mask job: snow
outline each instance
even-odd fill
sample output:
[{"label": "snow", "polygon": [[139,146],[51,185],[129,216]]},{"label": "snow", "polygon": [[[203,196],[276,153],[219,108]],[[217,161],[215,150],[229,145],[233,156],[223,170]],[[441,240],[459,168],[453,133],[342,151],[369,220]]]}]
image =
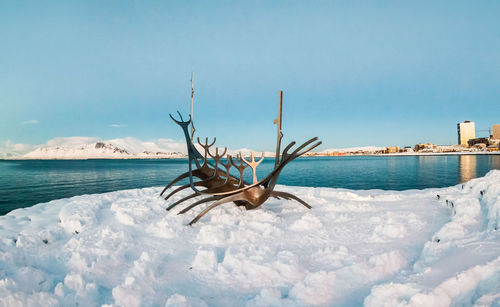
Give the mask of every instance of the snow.
[{"label": "snow", "polygon": [[0,145],[0,158],[5,159],[142,159],[175,158],[184,157],[186,153],[186,149],[185,142],[168,139],[158,139],[154,141],[143,141],[135,138],[129,137],[107,140],[102,140],[96,137],[92,137],[73,136],[71,137],[60,137],[49,140],[44,144],[40,145],[18,144],[7,141]]},{"label": "snow", "polygon": [[[0,148],[0,158],[11,159],[59,159],[63,160],[72,159],[152,159],[187,158],[185,142],[176,141],[171,139],[159,139],[155,141],[144,141],[130,137],[103,141],[93,137],[68,137],[64,138],[57,138],[50,140],[46,144],[35,146],[20,144],[12,144],[9,142],[4,143],[5,149]],[[256,153],[256,157],[260,158],[261,152],[256,152],[247,148],[235,150],[228,150],[226,153],[236,157],[240,152],[244,156],[249,156],[252,151]],[[265,152],[265,157],[275,157],[274,152]],[[197,144],[194,144],[200,152],[204,152],[202,147]],[[30,150],[29,152],[22,154],[25,150]],[[6,149],[9,153],[3,153]]]},{"label": "snow", "polygon": [[[179,152],[164,152],[153,143],[141,142],[133,140],[128,140],[119,139],[106,142],[99,142],[69,146],[40,147],[22,156],[25,159],[146,159],[151,158],[155,159],[160,158],[182,158],[186,156]],[[143,149],[149,150],[139,151]]]},{"label": "snow", "polygon": [[[0,218],[0,306],[49,306],[53,305],[110,306],[332,306],[358,305],[375,306],[437,306],[460,305],[490,306],[500,304],[500,203],[500,170],[493,170],[483,177],[449,188],[401,191],[359,190],[278,186],[279,190],[295,193],[314,207],[310,210],[293,201],[272,199],[256,210],[246,211],[229,204],[212,210],[192,227],[186,225],[202,208],[183,215],[176,215],[187,204],[166,212],[167,202],[158,196],[161,187],[121,191],[62,199],[11,212]],[[173,197],[172,202],[190,193],[186,191]]]}]

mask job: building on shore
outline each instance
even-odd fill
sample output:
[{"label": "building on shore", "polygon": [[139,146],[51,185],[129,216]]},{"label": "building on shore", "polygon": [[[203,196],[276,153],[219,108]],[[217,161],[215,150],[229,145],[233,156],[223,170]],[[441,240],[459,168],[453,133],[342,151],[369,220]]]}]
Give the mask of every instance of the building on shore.
[{"label": "building on shore", "polygon": [[435,151],[437,147],[435,144],[431,143],[423,144],[424,143],[420,143],[415,145],[414,150],[416,152],[433,152]]},{"label": "building on shore", "polygon": [[398,153],[399,151],[399,147],[397,146],[389,146],[391,147],[386,147],[385,152],[386,153]]},{"label": "building on shore", "polygon": [[492,138],[496,140],[500,140],[500,124],[497,124],[492,126]]},{"label": "building on shore", "polygon": [[[485,147],[492,144],[491,143],[490,138],[484,137],[480,138],[478,138],[470,139],[468,142],[468,146],[471,147],[480,144],[484,144],[485,146],[483,147]],[[484,146],[479,146],[482,147]]]},{"label": "building on shore", "polygon": [[414,152],[414,149],[410,146],[405,146],[405,147],[400,149],[399,151],[401,152],[412,153]]},{"label": "building on shore", "polygon": [[482,137],[471,139],[469,139],[468,143],[469,147],[473,147],[479,150],[494,151],[498,151],[500,148],[500,125],[493,125],[488,136],[489,137]]},{"label": "building on shore", "polygon": [[457,125],[458,139],[458,143],[459,145],[468,146],[468,141],[471,139],[475,139],[475,123],[470,121],[465,121],[462,123],[458,123]]}]

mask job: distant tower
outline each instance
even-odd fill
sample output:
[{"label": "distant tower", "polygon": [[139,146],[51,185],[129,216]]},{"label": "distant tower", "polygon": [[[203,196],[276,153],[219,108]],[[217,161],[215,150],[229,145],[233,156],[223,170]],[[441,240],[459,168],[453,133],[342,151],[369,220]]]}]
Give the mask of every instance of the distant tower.
[{"label": "distant tower", "polygon": [[458,144],[467,146],[470,139],[474,139],[475,137],[475,123],[470,121],[464,121],[463,123],[459,123],[457,124],[458,136]]},{"label": "distant tower", "polygon": [[492,126],[493,134],[492,138],[495,139],[499,139],[500,141],[500,124],[497,124]]}]

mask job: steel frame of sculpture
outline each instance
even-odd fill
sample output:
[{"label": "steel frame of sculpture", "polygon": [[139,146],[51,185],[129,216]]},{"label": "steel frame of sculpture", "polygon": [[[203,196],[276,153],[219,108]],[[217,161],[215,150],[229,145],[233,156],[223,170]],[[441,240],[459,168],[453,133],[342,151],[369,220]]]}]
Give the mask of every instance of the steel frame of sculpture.
[{"label": "steel frame of sculpture", "polygon": [[[257,208],[271,197],[295,200],[309,209],[312,207],[304,201],[291,193],[274,190],[279,176],[284,167],[290,162],[315,148],[321,144],[317,136],[305,142],[290,153],[289,152],[296,143],[292,142],[280,153],[280,147],[283,134],[281,130],[282,116],[282,91],[280,91],[279,109],[278,116],[274,121],[277,126],[277,137],[275,163],[274,169],[262,180],[257,180],[256,170],[258,165],[264,160],[264,151],[257,162],[254,155],[251,151],[250,162],[246,160],[240,152],[235,159],[230,155],[226,155],[226,163],[222,160],[226,154],[227,147],[220,154],[217,146],[213,155],[209,149],[217,142],[215,137],[210,144],[207,137],[204,144],[197,138],[199,146],[203,148],[204,154],[200,153],[193,143],[193,127],[190,136],[188,132],[188,127],[192,123],[191,114],[189,120],[185,121],[179,111],[180,120],[175,119],[170,113],[170,118],[182,128],[186,140],[188,153],[188,172],[182,174],[165,186],[160,195],[162,195],[177,182],[189,177],[189,183],[179,187],[170,192],[165,198],[166,201],[175,194],[189,187],[195,192],[184,197],[170,205],[166,210],[168,211],[187,200],[200,196],[208,196],[191,204],[177,214],[183,214],[195,207],[205,203],[213,201],[213,203],[207,207],[188,224],[191,225],[195,223],[208,212],[216,207],[226,203],[232,202],[239,206],[243,206],[248,210]],[[253,180],[251,184],[243,181],[243,173],[248,166],[253,172]],[[239,176],[230,175],[230,171],[233,167],[238,171]],[[213,159],[213,163],[209,161],[209,157]],[[200,181],[194,181],[195,176]],[[194,162],[196,169],[192,169]],[[201,190],[197,187],[205,187]]]}]

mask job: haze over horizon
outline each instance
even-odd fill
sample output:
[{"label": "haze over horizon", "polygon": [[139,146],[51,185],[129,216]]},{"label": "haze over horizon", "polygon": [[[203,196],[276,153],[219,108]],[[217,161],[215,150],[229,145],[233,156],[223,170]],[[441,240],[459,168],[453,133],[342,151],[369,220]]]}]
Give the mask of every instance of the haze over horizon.
[{"label": "haze over horizon", "polygon": [[0,105],[0,153],[46,143],[50,140],[77,136],[97,138],[101,140],[131,138],[149,142],[164,139],[183,140],[180,130],[167,115],[178,110],[187,115],[189,111],[190,73],[195,73],[195,124],[199,138],[216,136],[220,146],[273,151],[276,131],[272,121],[276,117],[279,90],[284,90],[283,133],[285,142],[318,136],[324,143],[318,150],[362,146],[414,145],[419,142],[456,144],[456,123],[466,120],[475,121],[478,136],[485,135],[492,124],[499,124],[500,98],[500,3],[455,1],[406,3],[396,2],[280,2],[276,1],[236,3],[158,2],[113,1],[107,2],[0,2]]}]

